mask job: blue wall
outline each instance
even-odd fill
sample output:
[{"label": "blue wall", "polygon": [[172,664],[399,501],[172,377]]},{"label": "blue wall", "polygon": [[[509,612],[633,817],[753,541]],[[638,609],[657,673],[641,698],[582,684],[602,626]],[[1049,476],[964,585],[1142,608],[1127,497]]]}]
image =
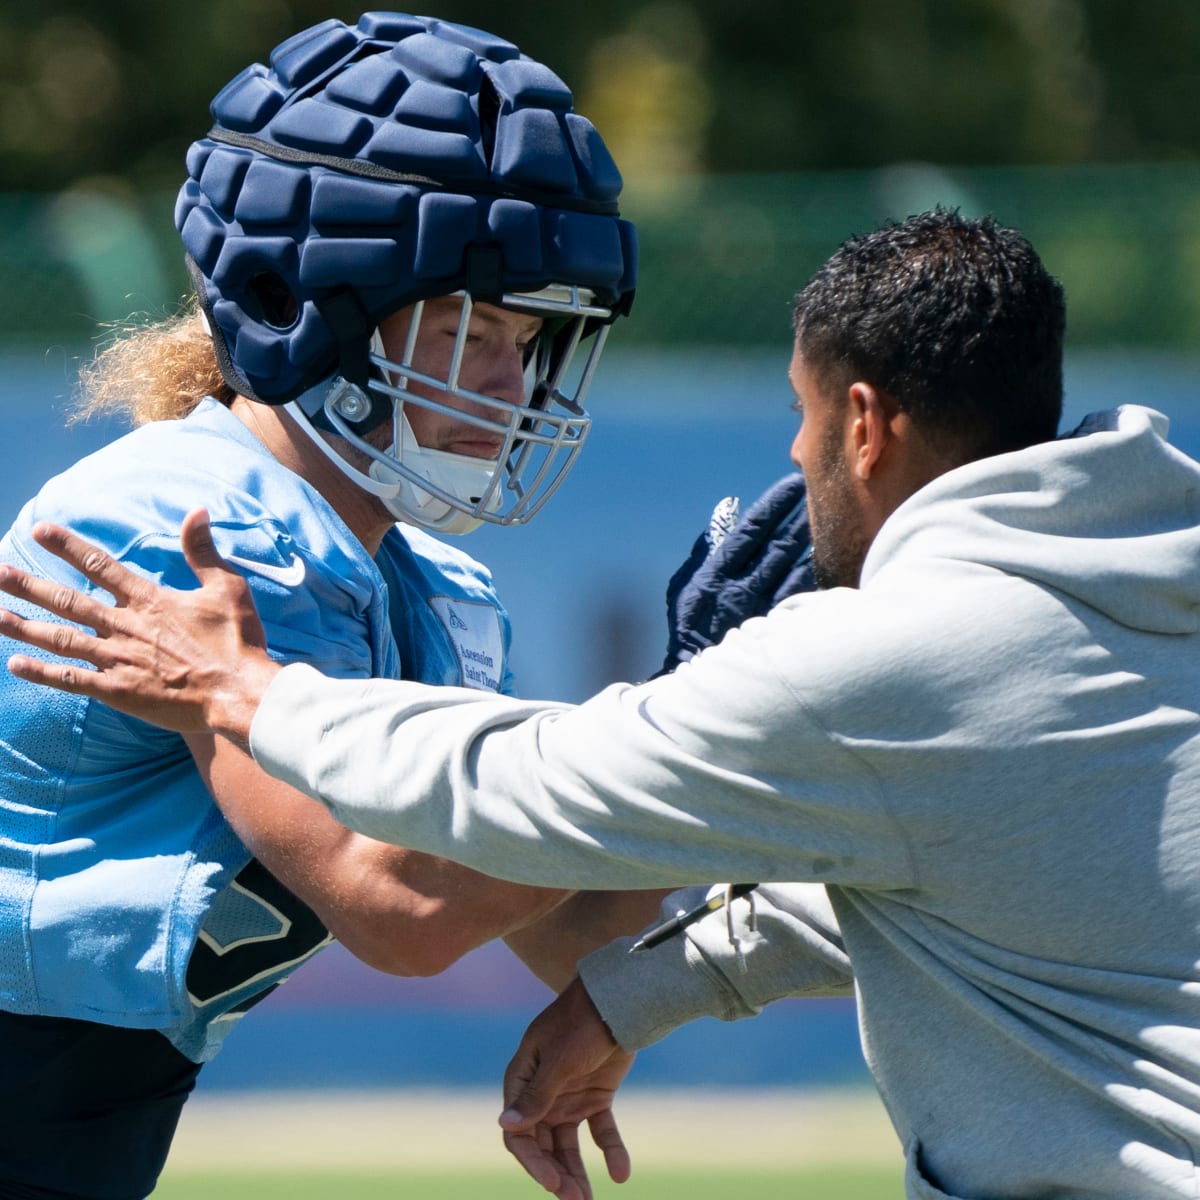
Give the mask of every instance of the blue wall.
[{"label": "blue wall", "polygon": [[[786,346],[776,355],[611,355],[602,367],[589,405],[596,422],[581,462],[552,503],[526,529],[478,531],[465,545],[491,566],[514,619],[518,681],[526,694],[578,700],[613,679],[642,677],[658,667],[664,639],[662,588],[720,497],[739,493],[746,502],[790,468],[787,456],[795,425],[786,377]],[[394,980],[372,973],[336,947],[321,955],[251,1014],[204,1076],[203,1088],[433,1084],[494,1086],[525,1025],[549,997],[502,948],[486,947],[436,980]],[[865,1081],[851,1002],[811,1001],[779,1004],[757,1019],[728,1026],[702,1021],[643,1053],[631,1084],[791,1084]],[[0,419],[7,466],[0,480],[0,519],[5,525],[42,480],[119,431],[115,424],[63,428],[73,372],[69,353],[58,351],[46,356],[11,355],[0,364]],[[1087,411],[1123,402],[1148,403],[1171,416],[1175,444],[1200,456],[1200,359],[1117,354],[1073,357],[1068,364],[1068,425]]]}]

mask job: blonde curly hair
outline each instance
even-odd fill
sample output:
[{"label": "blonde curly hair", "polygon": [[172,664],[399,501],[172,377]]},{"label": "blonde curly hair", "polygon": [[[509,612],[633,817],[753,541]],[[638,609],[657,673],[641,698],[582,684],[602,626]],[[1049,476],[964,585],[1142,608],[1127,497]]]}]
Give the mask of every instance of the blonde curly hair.
[{"label": "blonde curly hair", "polygon": [[184,418],[208,395],[230,405],[236,393],[221,376],[210,335],[206,330],[195,298],[185,300],[176,314],[154,322],[132,321],[117,327],[112,338],[80,369],[73,420],[78,421],[100,416],[125,416],[135,425]]}]

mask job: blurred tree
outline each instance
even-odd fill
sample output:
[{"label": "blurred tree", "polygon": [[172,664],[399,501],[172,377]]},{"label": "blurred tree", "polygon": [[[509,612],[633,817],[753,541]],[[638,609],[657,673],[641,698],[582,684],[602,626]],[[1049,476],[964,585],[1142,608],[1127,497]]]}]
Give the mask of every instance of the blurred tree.
[{"label": "blurred tree", "polygon": [[[499,31],[567,78],[631,176],[875,166],[908,160],[960,165],[987,163],[1064,163],[1196,159],[1200,154],[1200,127],[1193,118],[1200,73],[1200,2],[1191,0],[889,0],[818,0],[802,5],[773,0],[609,0],[603,5],[517,0],[498,10],[492,0],[428,0],[423,12]],[[165,186],[177,180],[182,153],[207,122],[207,103],[219,85],[290,33],[330,16],[353,21],[361,8],[320,0],[210,0],[200,7],[149,0],[50,0],[45,4],[0,0],[0,189],[50,191],[92,174],[119,174],[136,187]]]}]

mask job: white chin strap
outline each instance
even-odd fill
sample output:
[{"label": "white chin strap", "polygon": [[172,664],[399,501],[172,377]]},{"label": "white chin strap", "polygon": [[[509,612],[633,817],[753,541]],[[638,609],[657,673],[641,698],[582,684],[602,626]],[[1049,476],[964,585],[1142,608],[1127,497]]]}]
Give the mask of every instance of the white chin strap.
[{"label": "white chin strap", "polygon": [[[497,460],[485,459],[426,449],[418,444],[403,413],[398,413],[395,423],[399,436],[386,453],[438,489],[455,497],[472,508],[477,507],[491,485],[501,465]],[[417,524],[434,532],[457,535],[471,532],[483,524],[483,519],[456,508],[403,476],[384,462],[374,459],[369,469],[370,478],[388,487],[388,494],[380,496],[386,508],[399,519]],[[484,511],[495,512],[502,500],[499,489],[494,487]]]},{"label": "white chin strap", "polygon": [[[457,508],[408,479],[378,458],[373,459],[366,473],[353,465],[317,430],[301,407],[293,400],[284,406],[313,444],[351,481],[380,500],[384,507],[399,520],[443,534],[465,534],[477,529],[484,519]],[[407,445],[403,461],[405,467],[420,474],[423,479],[478,511],[494,512],[502,502],[500,488],[494,488],[487,504],[479,510],[479,503],[501,466],[498,460],[481,459],[425,449],[417,443],[405,417],[399,412],[395,420]],[[398,448],[393,444],[386,453],[395,454]]]}]

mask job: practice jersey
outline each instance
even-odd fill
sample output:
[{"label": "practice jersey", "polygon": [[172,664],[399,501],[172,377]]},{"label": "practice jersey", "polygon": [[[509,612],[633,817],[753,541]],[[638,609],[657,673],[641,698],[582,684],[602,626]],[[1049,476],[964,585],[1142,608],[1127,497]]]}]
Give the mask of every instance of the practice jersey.
[{"label": "practice jersey", "polygon": [[507,616],[497,601],[489,573],[474,560],[414,526],[398,525],[391,531],[375,560],[388,588],[390,621],[402,650],[400,658],[400,677],[412,681],[514,693],[513,677],[508,664],[510,629]]},{"label": "practice jersey", "polygon": [[[28,684],[0,674],[0,1009],[161,1031],[188,1059],[211,1059],[237,1017],[331,938],[317,917],[250,856],[212,802],[182,738],[87,699]],[[400,677],[510,691],[509,626],[486,571],[469,557],[416,530],[397,526],[387,534],[375,562],[315,488],[276,461],[229,410],[209,399],[184,420],[149,423],[81,461],[49,482],[24,509],[0,545],[0,560],[89,592],[98,589],[33,542],[30,529],[41,519],[66,525],[140,573],[177,589],[197,586],[180,548],[179,529],[185,513],[203,503],[209,510],[216,548],[249,582],[273,659],[307,662],[334,677]]]}]

